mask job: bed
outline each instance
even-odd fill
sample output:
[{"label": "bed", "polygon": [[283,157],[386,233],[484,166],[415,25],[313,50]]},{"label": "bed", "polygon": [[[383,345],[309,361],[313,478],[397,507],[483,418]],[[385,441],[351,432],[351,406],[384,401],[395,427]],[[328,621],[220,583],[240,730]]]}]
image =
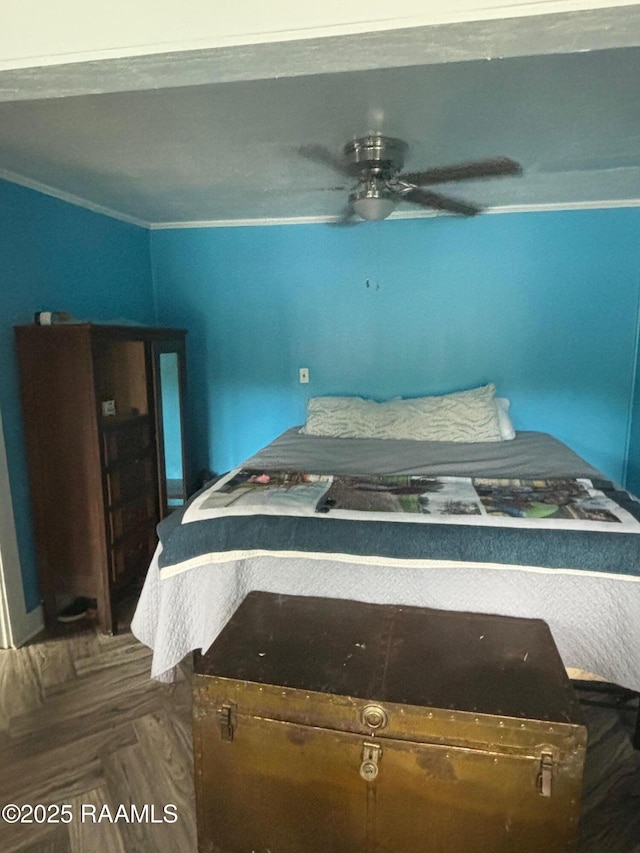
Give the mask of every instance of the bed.
[{"label": "bed", "polygon": [[[640,691],[640,501],[607,483],[603,475],[554,437],[540,432],[519,432],[509,441],[437,441],[305,434],[297,427],[290,429],[245,462],[194,497],[184,512],[175,513],[160,525],[160,541],[145,582],[132,625],[135,636],[153,649],[152,678],[171,681],[177,664],[193,649],[206,651],[247,593],[252,590],[491,613],[545,619],[551,628],[565,665],[574,678],[594,677]],[[382,513],[379,506],[359,517],[346,510],[336,518],[335,500],[328,507],[316,498],[314,512],[280,507],[226,510],[219,519],[215,503],[229,485],[265,482],[283,471],[346,478],[359,497],[365,492],[379,501],[379,479],[392,478],[395,502],[418,490],[404,486],[407,477],[444,478],[448,483],[496,481],[523,482],[580,480],[589,483],[595,493],[619,502],[625,524],[568,520],[555,527],[547,518],[514,518],[503,512],[499,521],[461,515],[446,519]],[[380,530],[389,531],[391,546],[377,536]],[[207,524],[197,518],[201,510],[209,514]],[[306,477],[317,490],[317,479]]]}]

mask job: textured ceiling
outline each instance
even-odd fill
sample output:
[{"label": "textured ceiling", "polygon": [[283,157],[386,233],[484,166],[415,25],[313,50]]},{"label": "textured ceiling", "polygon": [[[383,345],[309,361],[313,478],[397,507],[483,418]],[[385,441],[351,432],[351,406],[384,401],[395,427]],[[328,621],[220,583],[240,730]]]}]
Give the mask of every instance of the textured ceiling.
[{"label": "textured ceiling", "polygon": [[297,148],[316,142],[338,153],[347,140],[374,130],[406,140],[410,147],[406,168],[412,170],[501,155],[520,161],[525,176],[463,183],[437,189],[488,206],[544,205],[640,199],[640,47],[569,54],[472,61],[233,82],[175,88],[0,103],[0,170],[148,223],[326,216],[337,214],[348,196],[348,183],[339,175],[298,155]]}]

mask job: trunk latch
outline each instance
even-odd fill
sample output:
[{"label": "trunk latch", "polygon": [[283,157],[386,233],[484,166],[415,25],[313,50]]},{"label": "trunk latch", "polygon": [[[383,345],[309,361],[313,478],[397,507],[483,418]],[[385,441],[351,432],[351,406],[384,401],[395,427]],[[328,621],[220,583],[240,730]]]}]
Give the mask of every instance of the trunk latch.
[{"label": "trunk latch", "polygon": [[234,716],[235,706],[231,703],[225,703],[217,710],[218,719],[220,727],[220,733],[222,741],[233,741],[234,731]]},{"label": "trunk latch", "polygon": [[381,756],[381,747],[374,743],[367,742],[363,743],[362,761],[359,772],[364,781],[371,782],[375,780],[379,772],[379,768],[378,764]]},{"label": "trunk latch", "polygon": [[363,708],[361,715],[361,719],[364,725],[373,729],[381,729],[387,726],[388,722],[388,717],[386,711],[381,706],[374,704],[369,704]]},{"label": "trunk latch", "polygon": [[541,753],[540,766],[540,771],[538,777],[538,786],[540,795],[544,797],[550,797],[552,789],[553,761],[553,754],[546,752]]}]

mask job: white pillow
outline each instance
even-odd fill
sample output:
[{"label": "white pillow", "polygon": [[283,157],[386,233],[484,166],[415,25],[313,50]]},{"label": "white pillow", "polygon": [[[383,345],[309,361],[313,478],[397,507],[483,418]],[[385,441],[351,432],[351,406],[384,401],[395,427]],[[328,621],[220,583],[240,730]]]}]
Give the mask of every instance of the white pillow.
[{"label": "white pillow", "polygon": [[467,442],[496,442],[502,440],[493,383],[480,388],[440,396],[395,400],[381,403],[356,397],[316,397],[308,400],[306,425],[300,430],[304,434],[347,438],[383,438]]},{"label": "white pillow", "polygon": [[510,400],[507,398],[496,397],[495,402],[497,409],[498,419],[500,431],[503,440],[511,440],[515,439],[516,435],[509,413],[510,407]]}]

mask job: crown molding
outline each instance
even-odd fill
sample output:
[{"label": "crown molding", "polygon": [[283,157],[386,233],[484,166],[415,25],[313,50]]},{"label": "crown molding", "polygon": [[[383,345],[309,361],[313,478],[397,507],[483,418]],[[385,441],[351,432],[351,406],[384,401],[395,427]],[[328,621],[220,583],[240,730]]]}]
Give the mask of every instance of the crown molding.
[{"label": "crown molding", "polygon": [[130,224],[147,229],[151,228],[150,223],[133,216],[120,212],[40,182],[0,168],[0,179],[49,196],[78,207]]},{"label": "crown molding", "polygon": [[165,222],[153,223],[149,225],[150,230],[185,229],[192,228],[217,228],[240,227],[256,227],[286,225],[327,224],[336,221],[336,216],[313,216],[260,218],[205,220],[198,220],[182,222]]},{"label": "crown molding", "polygon": [[530,212],[542,212],[603,209],[626,208],[640,207],[640,198],[634,198],[632,199],[600,200],[594,201],[552,203],[544,204],[519,205],[497,206],[493,208],[489,208],[483,212],[491,214]]},{"label": "crown molding", "polygon": [[[336,222],[336,217],[326,216],[305,216],[299,217],[260,218],[249,219],[200,220],[181,222],[167,222],[151,223],[147,226],[151,231],[162,230],[216,228],[243,227],[257,227],[285,225],[331,224]],[[640,207],[640,199],[624,199],[576,202],[497,206],[485,209],[482,214],[502,214],[604,209]],[[446,216],[450,214],[426,211],[405,211],[393,213],[387,220],[419,219]]]},{"label": "crown molding", "polygon": [[[267,217],[257,218],[151,222],[123,213],[12,172],[0,169],[0,179],[41,193],[78,207],[130,224],[152,231],[161,230],[248,227],[284,226],[335,223],[338,218],[331,216]],[[624,208],[640,207],[640,198],[537,204],[508,205],[492,207],[483,210],[483,214],[503,214]],[[426,210],[395,211],[387,220],[421,219],[448,216],[449,214]]]}]

